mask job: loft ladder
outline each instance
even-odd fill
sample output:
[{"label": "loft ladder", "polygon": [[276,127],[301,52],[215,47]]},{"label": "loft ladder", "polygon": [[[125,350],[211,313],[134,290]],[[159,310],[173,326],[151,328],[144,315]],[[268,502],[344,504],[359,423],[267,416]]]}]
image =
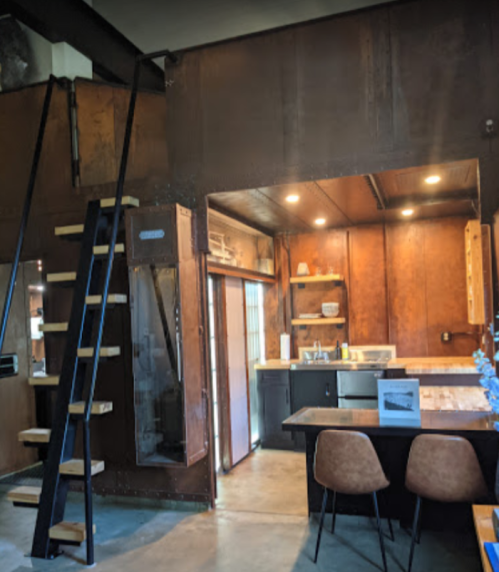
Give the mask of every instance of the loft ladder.
[{"label": "loft ladder", "polygon": [[[95,531],[93,520],[91,478],[105,469],[103,461],[90,459],[90,417],[110,413],[113,408],[112,402],[94,400],[95,382],[100,361],[120,355],[120,347],[102,347],[102,336],[105,312],[114,305],[127,303],[126,294],[109,294],[109,283],[114,255],[124,254],[124,244],[117,243],[118,226],[124,208],[139,206],[138,201],[131,197],[124,197],[118,202],[115,198],[89,202],[83,228],[59,227],[54,230],[57,237],[82,240],[77,272],[66,272],[47,275],[47,282],[54,287],[72,286],[74,290],[69,322],[42,325],[46,334],[66,334],[66,343],[60,376],[33,377],[29,380],[32,385],[57,390],[52,429],[29,429],[19,433],[19,440],[29,446],[48,447],[42,488],[22,486],[9,492],[8,498],[17,506],[38,507],[38,514],[33,542],[32,557],[50,558],[56,555],[61,544],[76,544],[87,540],[87,563],[93,564],[93,535]],[[85,523],[76,523],[63,521],[69,484],[74,479],[83,479],[85,484]],[[74,459],[78,423],[83,423],[84,448],[83,459]]]},{"label": "loft ladder", "polygon": [[[89,202],[84,225],[57,228],[55,234],[62,238],[81,238],[80,258],[77,272],[67,272],[46,276],[51,285],[74,285],[71,314],[68,322],[46,325],[48,333],[66,332],[67,338],[60,376],[48,376],[42,380],[31,379],[30,384],[58,390],[52,429],[32,429],[21,432],[19,438],[28,446],[48,446],[48,456],[45,463],[43,484],[41,490],[31,487],[21,487],[10,492],[10,499],[18,506],[38,507],[38,511],[31,556],[48,559],[57,555],[60,544],[76,544],[86,541],[86,559],[89,566],[94,564],[94,534],[96,529],[93,523],[92,476],[104,470],[103,461],[92,461],[90,450],[90,420],[92,415],[105,414],[112,410],[112,402],[94,402],[95,387],[100,360],[120,354],[119,348],[102,348],[102,341],[106,310],[115,303],[127,303],[125,294],[109,294],[114,255],[124,252],[124,246],[117,243],[119,225],[124,206],[139,206],[137,199],[123,196],[125,179],[142,62],[161,57],[168,57],[172,63],[177,63],[177,57],[168,50],[139,55],[136,59],[115,198]],[[70,479],[83,478],[85,491],[85,523],[73,523],[63,521]],[[83,424],[83,459],[73,459],[78,422]]]}]

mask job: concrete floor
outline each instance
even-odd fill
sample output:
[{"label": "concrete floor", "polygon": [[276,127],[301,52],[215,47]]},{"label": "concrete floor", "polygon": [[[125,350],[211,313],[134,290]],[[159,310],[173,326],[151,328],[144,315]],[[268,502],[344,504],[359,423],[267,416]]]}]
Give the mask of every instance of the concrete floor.
[{"label": "concrete floor", "polygon": [[[341,571],[370,572],[382,569],[376,530],[371,519],[339,516],[335,536],[325,531],[318,564],[314,565],[311,559],[317,532],[316,519],[309,520],[306,513],[305,455],[289,452],[259,451],[234,469],[231,474],[219,479],[219,502],[216,510],[202,513],[169,511],[103,502],[96,502],[96,558],[98,571],[146,572],[213,572],[306,572]],[[0,572],[11,572],[80,570],[84,568],[85,548],[65,548],[65,554],[51,562],[32,559],[26,555],[30,549],[36,511],[12,507],[6,500],[6,490],[0,492]],[[416,553],[414,571],[473,572],[481,570],[477,546],[473,533],[462,535],[425,532]],[[395,528],[396,543],[386,540],[389,571],[405,571],[410,539],[405,532]],[[81,520],[83,510],[80,496],[68,504],[66,520]]]}]

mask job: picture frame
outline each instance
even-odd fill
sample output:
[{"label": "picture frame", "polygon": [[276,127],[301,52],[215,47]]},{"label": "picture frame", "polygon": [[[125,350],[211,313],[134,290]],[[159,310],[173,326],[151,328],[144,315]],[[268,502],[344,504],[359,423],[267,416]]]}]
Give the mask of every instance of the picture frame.
[{"label": "picture frame", "polygon": [[420,383],[419,379],[378,379],[378,397],[379,419],[380,426],[411,427],[421,427],[420,394]]}]

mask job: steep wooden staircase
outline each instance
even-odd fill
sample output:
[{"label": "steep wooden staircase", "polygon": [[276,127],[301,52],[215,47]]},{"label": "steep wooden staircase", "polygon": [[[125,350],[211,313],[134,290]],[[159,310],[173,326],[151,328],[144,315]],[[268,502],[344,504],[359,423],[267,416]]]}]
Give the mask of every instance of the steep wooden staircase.
[{"label": "steep wooden staircase", "polygon": [[[62,239],[81,240],[78,270],[47,275],[47,281],[52,287],[67,286],[74,288],[71,312],[68,321],[42,325],[46,334],[67,335],[65,350],[60,374],[30,378],[30,384],[34,387],[57,392],[52,429],[33,428],[22,431],[18,439],[27,446],[48,448],[42,488],[20,487],[10,492],[9,497],[16,506],[37,507],[38,512],[31,556],[48,559],[57,555],[61,544],[86,542],[87,565],[94,565],[94,533],[92,495],[92,477],[105,470],[104,462],[90,459],[90,421],[92,417],[111,413],[114,405],[109,402],[94,402],[94,395],[100,361],[121,355],[119,347],[101,347],[106,312],[115,305],[128,303],[126,293],[109,293],[114,257],[125,252],[124,244],[117,243],[118,230],[124,209],[140,206],[137,199],[123,195],[142,62],[165,56],[175,65],[179,59],[167,49],[158,52],[137,55],[136,60],[115,197],[89,202],[84,224],[73,225],[55,228],[55,234]],[[0,324],[0,356],[3,347],[21,253],[32,201],[54,84],[61,81],[51,75],[47,86],[19,230],[17,244]],[[70,481],[83,478],[85,491],[85,523],[76,523],[63,521]],[[83,427],[83,459],[74,458],[77,427],[81,423]]]},{"label": "steep wooden staircase", "polygon": [[[89,202],[85,224],[55,228],[56,236],[66,239],[82,241],[77,272],[64,272],[47,275],[47,283],[54,287],[71,285],[74,289],[72,307],[68,322],[44,324],[41,328],[47,335],[63,334],[67,336],[62,368],[59,376],[48,375],[29,378],[31,386],[57,391],[52,429],[30,428],[19,433],[19,440],[27,446],[48,447],[48,456],[45,463],[43,487],[20,487],[10,491],[8,498],[17,506],[39,508],[32,550],[32,556],[48,558],[58,554],[60,544],[90,542],[93,557],[93,536],[95,529],[92,516],[91,479],[106,469],[103,461],[91,459],[89,418],[113,412],[113,402],[93,400],[95,385],[94,364],[120,355],[120,347],[102,347],[99,314],[118,304],[126,304],[127,298],[125,293],[107,294],[105,264],[109,259],[113,228],[109,218],[115,213],[116,199]],[[83,523],[64,522],[64,512],[69,485],[72,479],[84,479],[86,496],[86,517]],[[84,445],[84,459],[74,458],[77,425],[83,423]],[[131,197],[123,197],[118,215],[122,215],[123,209],[139,206],[139,201]],[[125,253],[124,244],[117,243],[115,238],[114,255]],[[96,359],[96,347],[100,355]]]}]

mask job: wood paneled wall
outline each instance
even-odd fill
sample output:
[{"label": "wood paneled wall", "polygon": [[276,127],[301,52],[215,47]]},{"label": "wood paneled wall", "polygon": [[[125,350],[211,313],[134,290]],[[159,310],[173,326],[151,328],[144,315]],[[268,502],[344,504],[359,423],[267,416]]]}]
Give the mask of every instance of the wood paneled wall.
[{"label": "wood paneled wall", "polygon": [[[287,271],[279,273],[279,280],[289,282],[284,286],[280,283],[267,289],[266,308],[267,314],[267,358],[279,357],[278,334],[274,329],[277,324],[291,331],[289,319],[285,322],[275,306],[279,303],[286,304],[292,290],[293,315],[297,317],[299,313],[321,312],[321,302],[334,301],[340,302],[340,315],[347,318],[347,326],[339,330],[334,326],[317,326],[302,328],[292,327],[295,357],[300,346],[311,346],[316,339],[324,345],[335,345],[337,341],[348,341],[351,345],[395,344],[400,357],[469,356],[479,346],[478,330],[467,323],[466,288],[464,241],[465,218],[445,218],[383,225],[363,226],[281,238],[281,242],[289,242],[291,274],[296,277],[298,262],[307,262],[312,275],[319,267],[324,275],[330,269],[345,276],[345,286],[339,286],[328,283],[309,284],[303,290],[294,285],[290,286]],[[443,331],[466,333],[471,332],[477,335],[458,335],[449,343],[441,342],[440,336]],[[287,266],[288,262],[286,258],[279,262]]]}]

